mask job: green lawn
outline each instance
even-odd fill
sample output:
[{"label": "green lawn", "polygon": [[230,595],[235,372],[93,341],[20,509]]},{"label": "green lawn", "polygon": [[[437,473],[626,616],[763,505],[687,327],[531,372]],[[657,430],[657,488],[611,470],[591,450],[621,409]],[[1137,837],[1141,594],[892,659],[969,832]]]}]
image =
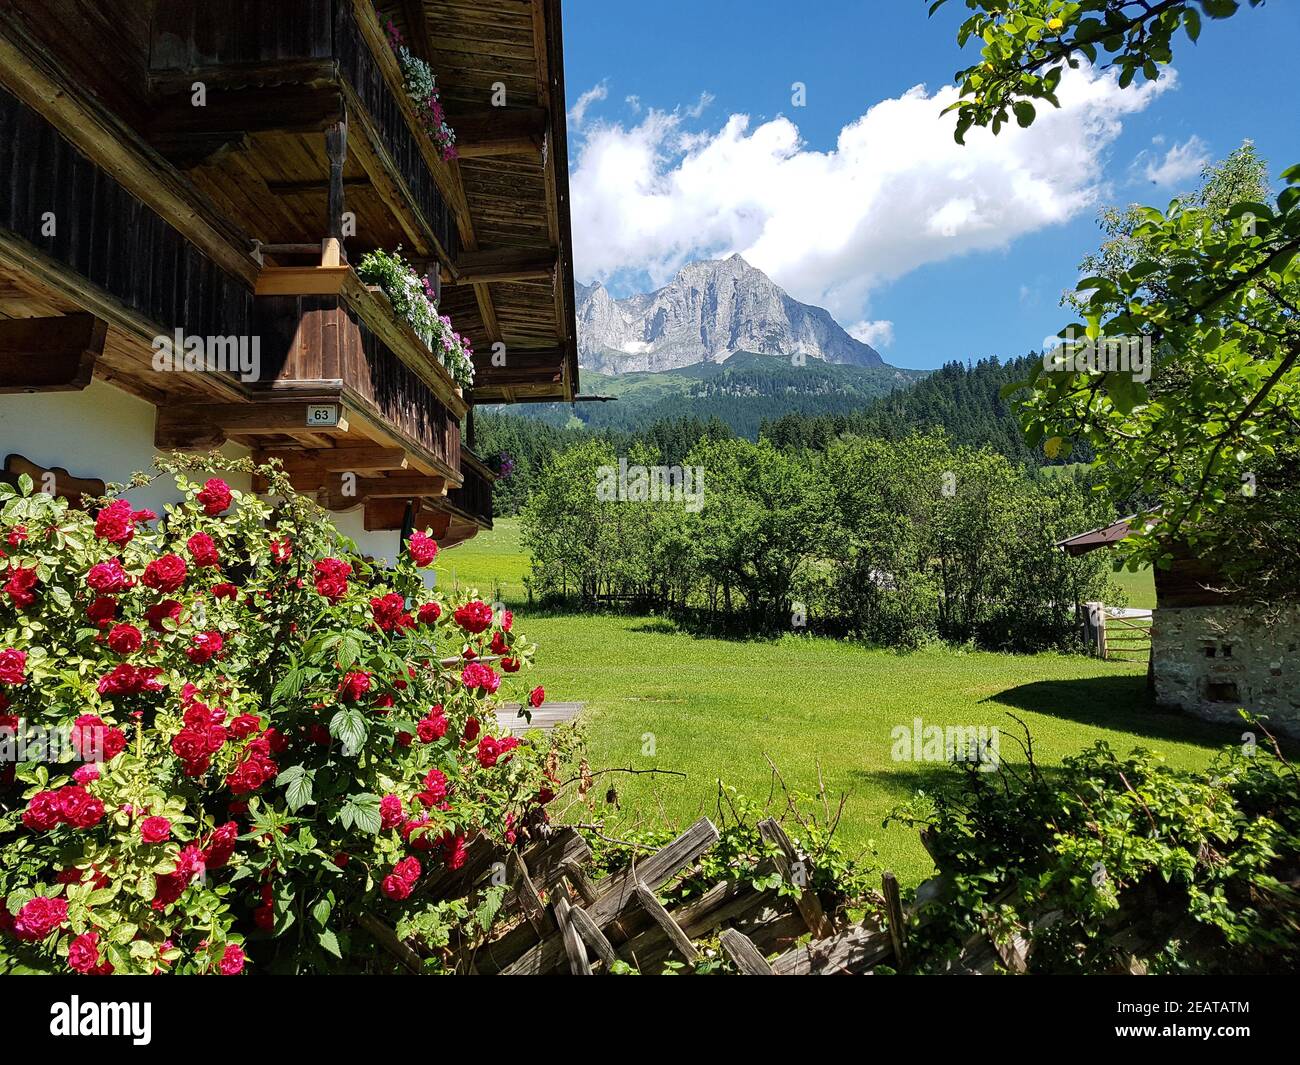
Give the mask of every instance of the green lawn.
[{"label": "green lawn", "polygon": [[[1003,730],[1001,756],[1013,762],[1024,759],[1006,731],[1017,729],[1007,712],[1020,716],[1032,731],[1036,757],[1046,765],[1101,738],[1122,752],[1140,744],[1159,750],[1175,765],[1204,765],[1215,745],[1232,741],[1238,731],[1150,711],[1143,703],[1145,665],[1103,662],[1080,656],[1015,656],[934,648],[905,655],[823,638],[788,637],[773,641],[734,641],[693,637],[660,618],[529,613],[520,610],[518,629],[540,645],[537,667],[525,681],[545,684],[549,699],[585,701],[589,758],[593,767],[662,768],[684,771],[688,778],[624,775],[600,780],[602,797],[608,779],[615,780],[627,815],[675,826],[714,812],[719,779],[762,801],[772,786],[767,754],[791,786],[811,793],[816,788],[818,764],[830,794],[848,793],[841,833],[856,848],[874,842],[882,862],[913,884],[930,871],[913,831],[896,826],[883,830],[880,822],[894,804],[952,770],[940,764],[893,761],[891,730],[920,718],[925,725],[996,726]],[[492,538],[478,538],[439,557],[445,584],[455,562],[461,584],[483,587],[521,577],[511,522],[502,521]],[[655,755],[641,753],[652,735]]]},{"label": "green lawn", "polygon": [[1153,609],[1156,603],[1153,572],[1149,567],[1135,572],[1124,570],[1111,574],[1111,579],[1123,589],[1127,596],[1127,606],[1148,609]]},{"label": "green lawn", "polygon": [[493,531],[477,533],[471,540],[441,552],[438,561],[438,578],[442,588],[466,590],[476,586],[483,596],[493,599],[499,590],[503,600],[512,604],[526,600],[523,578],[529,572],[529,557],[520,544],[519,522],[517,518],[495,519]]}]

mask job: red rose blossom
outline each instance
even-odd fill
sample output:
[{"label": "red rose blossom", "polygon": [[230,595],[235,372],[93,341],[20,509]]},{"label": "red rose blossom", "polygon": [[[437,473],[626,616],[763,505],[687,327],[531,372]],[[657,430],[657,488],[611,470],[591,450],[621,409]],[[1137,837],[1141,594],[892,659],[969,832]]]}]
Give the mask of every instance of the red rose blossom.
[{"label": "red rose blossom", "polygon": [[384,631],[391,631],[397,626],[405,608],[405,602],[404,597],[397,593],[389,593],[381,597],[371,598],[370,603],[373,618],[377,626]]},{"label": "red rose blossom", "polygon": [[167,631],[163,621],[170,620],[178,624],[183,606],[178,600],[165,599],[146,609],[146,619],[151,629],[162,634]]},{"label": "red rose blossom", "polygon": [[390,830],[398,826],[403,821],[403,812],[401,799],[396,795],[391,793],[384,796],[380,803],[381,825],[381,830]]},{"label": "red rose blossom", "polygon": [[218,972],[225,977],[242,974],[245,965],[246,956],[242,949],[234,944],[228,944],[224,949],[223,954],[218,965]]},{"label": "red rose blossom", "polygon": [[197,634],[192,638],[192,644],[185,652],[190,661],[196,664],[204,664],[220,653],[224,645],[223,637],[219,632],[210,631]]},{"label": "red rose blossom", "polygon": [[218,567],[220,563],[219,555],[214,541],[210,535],[198,531],[187,540],[187,549],[195,565],[199,567]]},{"label": "red rose blossom", "polygon": [[37,896],[26,903],[15,918],[13,932],[18,939],[33,942],[41,940],[67,921],[68,904],[64,899]]},{"label": "red rose blossom", "polygon": [[211,591],[214,598],[219,600],[225,598],[232,600],[236,599],[238,595],[238,588],[233,584],[227,582],[223,582],[212,586]]},{"label": "red rose blossom", "polygon": [[13,686],[22,685],[26,680],[26,652],[11,648],[7,648],[0,652],[0,683]]},{"label": "red rose blossom", "polygon": [[86,577],[87,584],[95,591],[104,595],[116,594],[134,586],[136,579],[126,572],[118,559],[114,558],[92,566]]},{"label": "red rose blossom", "polygon": [[125,733],[119,728],[107,725],[99,716],[86,714],[77,718],[71,731],[71,744],[78,757],[87,762],[93,761],[97,762],[110,761],[125,749],[126,743]]},{"label": "red rose blossom", "polygon": [[429,714],[417,723],[417,733],[420,741],[427,744],[442,738],[446,734],[448,727],[448,722],[444,714],[441,705],[433,707]]},{"label": "red rose blossom", "polygon": [[38,572],[36,567],[23,567],[11,564],[9,571],[9,578],[3,587],[4,592],[8,595],[15,609],[21,610],[33,604],[36,598],[33,590],[38,582]]},{"label": "red rose blossom", "polygon": [[118,546],[122,546],[130,542],[135,533],[133,508],[129,502],[123,499],[118,499],[101,509],[96,517],[94,528],[96,537]]},{"label": "red rose blossom", "polygon": [[343,702],[357,702],[371,687],[371,676],[368,672],[355,671],[347,673],[338,686],[338,692]]},{"label": "red rose blossom", "polygon": [[107,635],[107,644],[116,654],[127,655],[139,650],[142,644],[142,635],[139,629],[129,624],[116,624]]},{"label": "red rose blossom", "polygon": [[167,818],[160,816],[152,816],[143,820],[140,825],[140,834],[143,841],[149,844],[163,843],[169,840],[171,835],[171,823]]},{"label": "red rose blossom", "polygon": [[127,663],[121,663],[99,681],[97,687],[99,693],[106,696],[131,695],[149,692],[161,692],[166,687],[156,679],[163,671],[158,667],[137,667]]},{"label": "red rose blossom", "polygon": [[104,816],[104,806],[101,800],[91,795],[85,788],[78,785],[70,785],[58,790],[58,799],[62,820],[73,828],[84,829],[94,827]]},{"label": "red rose blossom", "polygon": [[144,585],[163,593],[167,593],[177,590],[184,582],[188,573],[188,568],[185,562],[180,556],[169,553],[148,563],[142,579]]},{"label": "red rose blossom", "polygon": [[419,531],[413,531],[408,539],[407,548],[410,555],[417,567],[425,567],[433,563],[436,558],[438,551],[437,543],[430,537]]},{"label": "red rose blossom", "polygon": [[472,600],[454,611],[454,618],[457,624],[468,633],[475,634],[483,632],[491,625],[493,618],[493,612],[491,606],[480,600]]},{"label": "red rose blossom", "polygon": [[85,612],[87,617],[96,627],[103,628],[107,627],[116,619],[117,601],[111,597],[101,596],[94,599]]},{"label": "red rose blossom", "polygon": [[98,944],[99,935],[95,932],[89,932],[76,937],[70,944],[68,948],[68,961],[70,968],[77,972],[84,974],[90,974],[96,970],[100,963]]},{"label": "red rose blossom", "polygon": [[439,604],[435,602],[429,602],[420,606],[417,614],[419,623],[429,625],[436,623],[441,615],[441,608]]},{"label": "red rose blossom", "polygon": [[534,709],[539,708],[543,705],[545,698],[545,692],[543,686],[536,686],[529,694],[529,703]]},{"label": "red rose blossom", "polygon": [[222,479],[213,478],[206,481],[202,489],[196,494],[196,498],[203,506],[205,513],[209,516],[215,516],[220,514],[230,506],[233,500],[230,488]]},{"label": "red rose blossom", "polygon": [[388,898],[395,901],[405,900],[411,893],[414,887],[411,883],[395,874],[388,874],[381,883],[381,891]]},{"label": "red rose blossom", "polygon": [[346,595],[348,590],[347,578],[351,575],[352,569],[349,563],[333,558],[325,558],[314,563],[315,579],[315,586],[318,593],[332,604],[336,603]]},{"label": "red rose blossom", "polygon": [[492,694],[498,689],[500,682],[500,677],[491,667],[477,662],[472,662],[463,669],[461,677],[466,688],[471,690],[480,689]]}]

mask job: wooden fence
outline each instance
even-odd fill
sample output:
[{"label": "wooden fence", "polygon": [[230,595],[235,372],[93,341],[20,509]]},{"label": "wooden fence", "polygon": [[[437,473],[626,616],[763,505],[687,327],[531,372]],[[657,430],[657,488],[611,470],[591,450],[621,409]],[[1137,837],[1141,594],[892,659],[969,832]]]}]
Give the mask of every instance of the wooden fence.
[{"label": "wooden fence", "polygon": [[1141,661],[1149,659],[1151,652],[1151,634],[1153,623],[1153,611],[1147,610],[1109,608],[1100,603],[1086,603],[1085,629],[1088,643],[1097,657],[1121,661]]}]

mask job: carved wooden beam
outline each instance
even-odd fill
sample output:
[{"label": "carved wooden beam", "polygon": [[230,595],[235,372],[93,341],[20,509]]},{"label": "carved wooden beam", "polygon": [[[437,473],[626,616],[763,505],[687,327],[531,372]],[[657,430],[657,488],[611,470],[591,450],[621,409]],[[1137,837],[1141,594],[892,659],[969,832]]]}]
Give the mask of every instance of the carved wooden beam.
[{"label": "carved wooden beam", "polygon": [[453,122],[458,156],[468,159],[508,155],[539,155],[544,149],[549,114],[543,107],[524,108],[488,108],[459,113]]},{"label": "carved wooden beam", "polygon": [[558,259],[555,249],[529,249],[507,248],[462,253],[456,262],[455,272],[444,271],[443,282],[449,284],[479,284],[504,281],[554,280]]},{"label": "carved wooden beam", "polygon": [[[295,401],[260,401],[243,404],[205,404],[166,406],[158,409],[155,430],[155,447],[164,450],[206,450],[219,446],[232,436],[268,434],[312,434],[318,436],[344,436],[350,430],[346,412],[340,404],[324,404]],[[332,425],[322,424],[320,419],[312,420],[311,414],[323,406],[337,406],[337,423]]]},{"label": "carved wooden beam", "polygon": [[[396,531],[402,528],[407,500],[401,499],[372,499],[365,502],[364,527],[366,531]],[[451,514],[425,507],[417,511],[413,527],[420,531],[430,529],[435,540],[441,540],[446,533],[451,519]]]},{"label": "carved wooden beam", "polygon": [[90,383],[96,361],[102,353],[107,331],[107,323],[87,312],[52,317],[0,320],[0,394],[82,390]]},{"label": "carved wooden beam", "polygon": [[82,494],[97,497],[104,495],[106,487],[104,480],[74,477],[63,467],[43,467],[18,454],[9,454],[5,459],[4,472],[0,474],[0,480],[17,486],[19,478],[24,474],[32,478],[36,491],[46,491],[52,486],[54,496],[65,498],[74,509],[80,509]]},{"label": "carved wooden beam", "polygon": [[403,448],[367,445],[363,446],[344,446],[333,448],[293,450],[267,450],[259,453],[257,461],[262,462],[273,458],[279,459],[288,472],[352,473],[367,474],[407,470],[410,458]]}]

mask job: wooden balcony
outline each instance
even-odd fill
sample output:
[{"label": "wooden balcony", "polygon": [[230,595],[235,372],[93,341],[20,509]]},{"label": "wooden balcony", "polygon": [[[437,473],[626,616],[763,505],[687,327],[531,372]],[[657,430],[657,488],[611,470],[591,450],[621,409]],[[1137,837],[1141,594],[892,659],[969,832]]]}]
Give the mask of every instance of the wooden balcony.
[{"label": "wooden balcony", "polygon": [[463,482],[460,488],[449,490],[443,505],[445,509],[453,511],[456,515],[480,528],[490,530],[493,525],[493,508],[492,491],[497,477],[472,451],[461,449]]},{"label": "wooden balcony", "polygon": [[[203,0],[158,0],[152,20],[148,72],[155,105],[148,132],[150,142],[247,229],[268,244],[319,243],[324,236],[349,237],[358,249],[404,245],[409,254],[454,263],[459,250],[459,229],[452,206],[457,186],[404,91],[400,70],[372,6],[367,0]],[[195,83],[205,86],[205,105],[194,107]],[[346,209],[355,228],[346,231],[341,217]]]},{"label": "wooden balcony", "polygon": [[349,266],[329,268],[266,268],[260,277],[254,302],[254,328],[261,341],[261,373],[251,389],[265,402],[309,394],[313,402],[336,403],[369,427],[369,436],[410,450],[414,465],[427,474],[443,476],[450,487],[461,483],[461,421],[468,409],[458,386],[418,336],[394,314],[383,293],[364,285]]}]

